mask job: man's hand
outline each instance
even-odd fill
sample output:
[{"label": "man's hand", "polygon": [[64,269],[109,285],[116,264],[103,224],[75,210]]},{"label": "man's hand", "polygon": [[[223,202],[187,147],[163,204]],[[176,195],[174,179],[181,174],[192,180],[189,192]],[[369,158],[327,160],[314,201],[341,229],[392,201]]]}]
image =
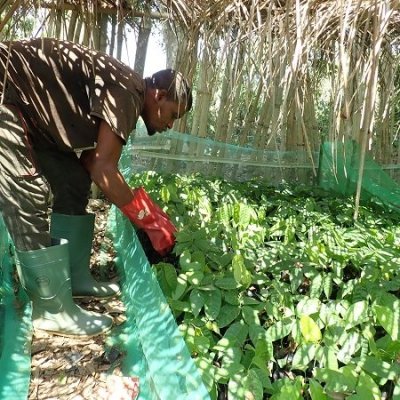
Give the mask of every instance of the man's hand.
[{"label": "man's hand", "polygon": [[154,248],[159,254],[163,256],[169,253],[172,249],[175,243],[175,233],[177,230],[165,212],[153,202],[145,190],[142,187],[132,190],[133,200],[127,204],[121,207],[121,211],[134,223],[136,227],[143,230],[148,236]]}]

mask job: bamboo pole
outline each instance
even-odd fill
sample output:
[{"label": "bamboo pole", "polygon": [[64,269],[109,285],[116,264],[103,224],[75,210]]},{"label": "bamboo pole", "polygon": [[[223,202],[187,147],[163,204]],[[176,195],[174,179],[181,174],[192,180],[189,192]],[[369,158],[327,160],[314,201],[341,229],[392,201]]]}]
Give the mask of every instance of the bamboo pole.
[{"label": "bamboo pole", "polygon": [[76,11],[72,11],[70,15],[69,24],[68,22],[67,40],[72,41],[74,40],[76,28],[77,28],[78,14],[78,12]]},{"label": "bamboo pole", "polygon": [[152,24],[151,20],[149,16],[145,16],[141,18],[141,22],[139,26],[139,32],[137,41],[136,46],[136,51],[134,65],[134,69],[137,73],[143,77],[147,51],[148,44],[151,31]]},{"label": "bamboo pole", "polygon": [[[91,0],[81,2],[78,4],[72,4],[65,1],[56,1],[56,2],[49,0],[37,0],[32,2],[36,7],[41,8],[47,8],[53,10],[80,10],[85,9],[90,12],[91,8],[96,8],[98,13],[106,14],[110,15],[115,14],[121,15],[124,19],[127,15],[134,17],[143,17],[146,15],[153,19],[168,19],[169,17],[168,13],[162,12],[153,12],[153,11],[149,13],[141,11],[131,7],[123,7],[119,6],[113,7],[106,7],[96,4],[98,3]],[[21,0],[17,1],[20,2]]]},{"label": "bamboo pole", "polygon": [[112,56],[114,56],[115,50],[116,34],[117,26],[117,15],[115,14],[114,13],[111,17],[111,26],[110,41],[109,54]]},{"label": "bamboo pole", "polygon": [[[395,88],[394,80],[395,76],[394,64],[386,57],[382,57],[380,63],[379,86],[381,88],[380,92],[378,109],[377,110],[377,120],[381,121],[376,127],[375,134],[378,144],[376,154],[377,158],[381,163],[388,164],[392,163],[391,145],[393,138],[391,132],[391,111],[390,107],[391,105],[390,100],[393,96]],[[386,49],[389,55],[392,51],[388,48],[386,44]]]},{"label": "bamboo pole", "polygon": [[124,29],[125,21],[121,19],[122,20],[119,20],[117,27],[117,51],[116,55],[117,59],[121,60],[122,56],[122,51],[124,40]]},{"label": "bamboo pole", "polygon": [[382,42],[387,25],[391,12],[389,5],[379,4],[379,6],[375,0],[374,6],[375,5],[374,9],[370,8],[369,13],[374,13],[372,18],[373,24],[372,36],[371,40],[372,48],[370,52],[370,57],[368,65],[367,84],[367,95],[363,111],[363,115],[361,131],[362,136],[360,162],[355,199],[354,221],[358,219],[360,201],[366,151],[368,142],[372,129],[374,118],[374,105],[377,93],[378,62],[378,58],[381,51]]}]

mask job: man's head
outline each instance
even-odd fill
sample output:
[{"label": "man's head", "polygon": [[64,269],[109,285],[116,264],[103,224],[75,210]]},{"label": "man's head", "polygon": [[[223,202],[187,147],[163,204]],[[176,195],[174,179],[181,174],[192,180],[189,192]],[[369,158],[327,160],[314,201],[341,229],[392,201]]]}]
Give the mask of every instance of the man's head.
[{"label": "man's head", "polygon": [[149,136],[171,128],[175,120],[182,117],[185,113],[191,109],[192,105],[192,92],[185,78],[181,73],[171,69],[166,69],[155,73],[150,77],[145,79],[146,85],[146,89],[144,105],[141,115],[146,126]]}]

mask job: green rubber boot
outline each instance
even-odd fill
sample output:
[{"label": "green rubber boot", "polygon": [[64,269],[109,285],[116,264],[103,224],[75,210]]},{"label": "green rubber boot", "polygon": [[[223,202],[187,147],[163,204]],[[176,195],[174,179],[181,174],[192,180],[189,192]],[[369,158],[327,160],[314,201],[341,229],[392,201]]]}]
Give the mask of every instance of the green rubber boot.
[{"label": "green rubber boot", "polygon": [[120,293],[120,288],[116,283],[104,282],[99,282],[94,279],[90,271],[90,260],[94,229],[94,223],[95,217],[93,214],[81,215],[68,215],[53,213],[51,219],[51,227],[50,232],[52,237],[67,239],[68,243],[71,273],[71,279],[72,293],[74,297],[84,297],[107,298],[115,296]]},{"label": "green rubber boot", "polygon": [[107,332],[111,328],[113,321],[111,317],[87,311],[75,304],[72,297],[69,267],[68,244],[66,240],[61,240],[54,239],[52,247],[28,251],[15,251],[18,259],[17,266],[18,273],[22,284],[32,302],[32,318],[34,328],[69,337],[90,337]]}]

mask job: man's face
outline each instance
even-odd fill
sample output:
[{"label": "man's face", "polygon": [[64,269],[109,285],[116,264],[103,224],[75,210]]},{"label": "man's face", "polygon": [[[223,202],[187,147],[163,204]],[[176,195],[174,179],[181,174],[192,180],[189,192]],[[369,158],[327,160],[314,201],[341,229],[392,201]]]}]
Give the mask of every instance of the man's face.
[{"label": "man's face", "polygon": [[175,120],[182,117],[185,112],[185,104],[178,104],[177,102],[167,99],[165,92],[156,90],[150,98],[150,99],[145,102],[145,105],[141,115],[146,126],[149,136],[153,135],[158,132],[162,132],[168,129],[171,129]]}]

